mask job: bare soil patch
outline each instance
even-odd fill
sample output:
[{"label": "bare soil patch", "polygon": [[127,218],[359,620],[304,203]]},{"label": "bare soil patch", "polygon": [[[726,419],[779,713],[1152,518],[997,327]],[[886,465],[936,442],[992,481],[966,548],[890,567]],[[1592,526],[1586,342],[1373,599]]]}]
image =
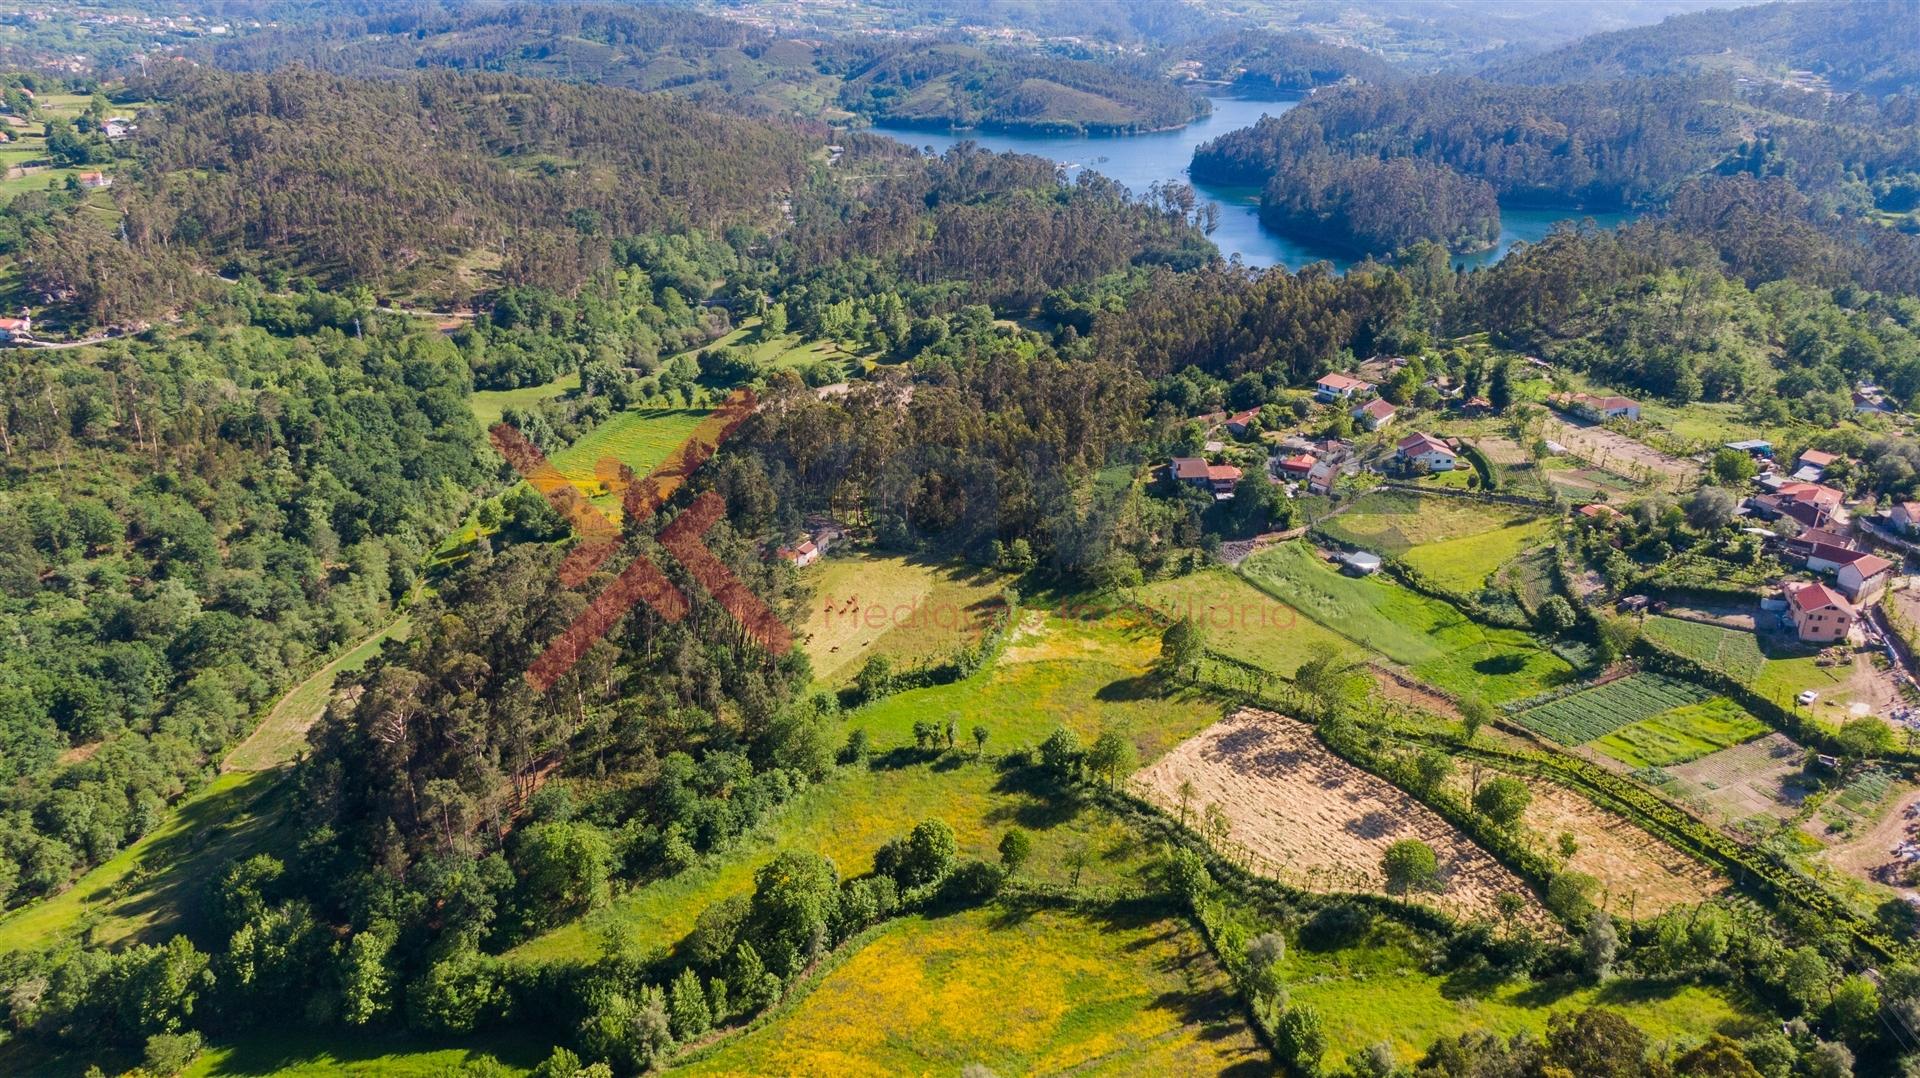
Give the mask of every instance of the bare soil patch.
[{"label": "bare soil patch", "polygon": [[1785,819],[1794,815],[1810,788],[1800,780],[1804,749],[1783,734],[1775,733],[1664,770],[1671,778],[1669,793],[1723,826],[1756,816]]},{"label": "bare soil patch", "polygon": [[1907,870],[1920,859],[1920,788],[1909,788],[1888,805],[1875,822],[1844,841],[1830,847],[1817,856],[1837,870],[1860,879],[1890,887],[1903,898],[1910,900],[1920,897],[1920,890],[1905,883]]},{"label": "bare soil patch", "polygon": [[1509,438],[1497,436],[1477,438],[1473,443],[1494,463],[1505,466],[1510,466],[1530,463],[1532,459],[1531,454],[1518,443]]},{"label": "bare soil patch", "polygon": [[1415,708],[1457,720],[1461,717],[1454,699],[1405,675],[1377,664],[1370,664],[1368,670],[1375,684],[1375,690],[1381,698],[1410,705]]},{"label": "bare soil patch", "polygon": [[[1613,812],[1602,808],[1572,789],[1537,778],[1522,777],[1534,796],[1523,818],[1525,826],[1551,847],[1562,832],[1572,832],[1578,847],[1569,867],[1600,880],[1603,904],[1612,914],[1639,917],[1656,914],[1675,906],[1696,904],[1727,889],[1726,879]],[[1466,787],[1465,776],[1456,774],[1455,783],[1463,791]]]},{"label": "bare soil patch", "polygon": [[1546,437],[1566,446],[1576,455],[1608,471],[1635,480],[1653,477],[1676,484],[1691,483],[1697,476],[1699,468],[1690,462],[1682,461],[1600,425],[1573,423],[1555,415],[1546,418]]},{"label": "bare soil patch", "polygon": [[[1439,892],[1410,897],[1462,918],[1497,917],[1496,897],[1503,891],[1532,897],[1525,882],[1407,793],[1329,753],[1306,724],[1267,712],[1243,709],[1194,736],[1153,765],[1134,775],[1133,783],[1142,794],[1171,813],[1180,814],[1180,785],[1190,781],[1197,791],[1188,808],[1196,816],[1216,802],[1227,815],[1229,842],[1247,855],[1255,869],[1289,885],[1322,892],[1386,892],[1379,859],[1396,840],[1417,839],[1434,848],[1443,876]],[[1545,911],[1530,901],[1528,918],[1541,925],[1550,923]]]}]

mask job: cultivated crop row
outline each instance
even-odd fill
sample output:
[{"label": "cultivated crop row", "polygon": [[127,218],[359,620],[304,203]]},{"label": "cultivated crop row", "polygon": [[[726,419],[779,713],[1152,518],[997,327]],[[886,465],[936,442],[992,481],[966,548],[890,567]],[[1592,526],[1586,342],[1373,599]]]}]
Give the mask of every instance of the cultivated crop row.
[{"label": "cultivated crop row", "polygon": [[1702,688],[1657,674],[1639,673],[1523,711],[1514,716],[1515,721],[1564,744],[1577,745],[1602,737],[1616,729],[1675,708],[1702,701],[1712,695]]}]

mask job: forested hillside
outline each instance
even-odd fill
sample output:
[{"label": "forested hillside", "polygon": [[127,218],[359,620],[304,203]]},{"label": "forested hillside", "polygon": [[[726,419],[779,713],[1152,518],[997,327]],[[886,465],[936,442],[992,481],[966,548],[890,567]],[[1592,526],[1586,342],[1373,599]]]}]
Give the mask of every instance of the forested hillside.
[{"label": "forested hillside", "polygon": [[1025,50],[923,42],[905,46],[887,40],[790,40],[728,20],[674,8],[529,5],[434,5],[370,14],[343,8],[199,50],[212,64],[235,70],[268,71],[296,63],[343,75],[408,77],[423,67],[498,72],[680,94],[765,114],[843,120],[850,114],[870,120],[1021,130],[1123,132],[1180,126],[1204,112],[1204,104],[1158,76],[1126,70],[1125,65],[1056,58]]},{"label": "forested hillside", "polygon": [[[193,786],[275,697],[319,658],[379,627],[416,584],[424,557],[467,504],[467,490],[491,473],[465,402],[470,377],[464,358],[446,341],[380,322],[366,309],[322,295],[284,306],[239,292],[222,304],[222,318],[192,337],[117,345],[101,352],[7,353],[0,374],[0,540],[6,551],[0,614],[14,642],[0,659],[0,765],[6,793],[0,814],[0,902],[14,905],[66,886],[74,870],[102,861],[158,824],[168,803]],[[272,316],[300,335],[279,338],[249,324]],[[358,318],[366,333],[342,332]]]},{"label": "forested hillside", "polygon": [[141,125],[142,182],[120,194],[128,244],[109,243],[110,224],[79,217],[72,235],[52,237],[29,257],[35,286],[105,316],[160,297],[137,290],[136,281],[90,253],[108,247],[118,260],[171,261],[190,256],[216,269],[289,269],[332,283],[357,282],[383,295],[410,294],[455,304],[491,287],[480,271],[497,271],[501,281],[571,291],[607,265],[620,239],[649,231],[714,228],[736,220],[765,224],[778,219],[780,198],[802,180],[822,133],[708,112],[676,98],[524,82],[511,77],[430,73],[405,82],[355,82],[296,68],[268,75],[231,75],[181,66],[140,85],[139,92],[165,101]]},{"label": "forested hillside", "polygon": [[1314,237],[1367,254],[1389,255],[1421,239],[1436,238],[1452,250],[1478,250],[1491,246],[1500,235],[1499,208],[1493,187],[1484,181],[1459,174],[1448,167],[1412,159],[1349,158],[1315,155],[1288,160],[1269,180],[1262,194],[1261,222],[1281,232]]},{"label": "forested hillside", "polygon": [[1346,87],[1325,91],[1299,107],[1201,147],[1193,159],[1196,178],[1220,182],[1258,182],[1281,163],[1317,152],[1375,156],[1415,156],[1488,181],[1503,198],[1599,208],[1642,205],[1664,197],[1683,181],[1715,170],[1787,175],[1803,188],[1844,194],[1863,187],[1859,177],[1913,172],[1920,157],[1913,99],[1819,101],[1797,91],[1739,90],[1729,80],[1669,78],[1545,87],[1504,86],[1475,80],[1429,78],[1401,84]]},{"label": "forested hillside", "polygon": [[960,45],[912,46],[889,49],[872,58],[850,64],[840,98],[846,109],[874,120],[916,124],[1046,132],[1109,134],[1148,131],[1180,126],[1205,113],[1205,102],[1164,81],[1129,75],[1108,66],[986,51]]},{"label": "forested hillside", "polygon": [[1772,82],[1800,82],[1802,72],[1832,90],[1876,95],[1920,93],[1920,56],[1910,31],[1913,8],[1900,0],[1840,2],[1818,0],[1808,3],[1775,3],[1673,16],[1658,25],[1599,34],[1544,54],[1488,67],[1483,74],[1491,80],[1539,84],[1605,81],[1634,77],[1714,73]]}]

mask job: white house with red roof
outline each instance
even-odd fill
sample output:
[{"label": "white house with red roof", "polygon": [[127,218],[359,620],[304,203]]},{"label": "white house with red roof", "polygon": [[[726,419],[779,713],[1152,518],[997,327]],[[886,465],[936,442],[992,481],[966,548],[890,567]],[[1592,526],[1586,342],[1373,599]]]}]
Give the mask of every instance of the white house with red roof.
[{"label": "white house with red roof", "polygon": [[1610,419],[1623,418],[1637,421],[1640,416],[1639,404],[1632,399],[1616,395],[1596,395],[1582,392],[1563,395],[1558,399],[1563,407],[1595,422],[1603,422]]},{"label": "white house with red roof", "polygon": [[796,545],[789,547],[781,547],[777,553],[780,558],[799,568],[804,568],[818,560],[821,552],[812,540],[804,540]]},{"label": "white house with red roof", "polygon": [[1409,464],[1423,465],[1430,471],[1435,472],[1452,470],[1456,466],[1457,454],[1446,442],[1432,435],[1423,433],[1413,433],[1396,443],[1396,458]]},{"label": "white house with red roof", "polygon": [[1834,574],[1838,587],[1854,603],[1864,605],[1878,597],[1890,579],[1893,563],[1882,556],[1853,548],[1850,542],[1843,545],[1815,541],[1806,546],[1805,565],[1811,571]]},{"label": "white house with red roof", "polygon": [[30,315],[23,309],[21,316],[17,318],[8,317],[0,318],[0,340],[9,341],[29,336],[32,329],[32,320]]},{"label": "white house with red roof", "polygon": [[1260,410],[1256,408],[1236,413],[1227,419],[1225,425],[1228,431],[1236,436],[1243,436],[1247,433],[1254,418],[1258,416]]},{"label": "white house with red roof", "polygon": [[1317,457],[1309,453],[1298,453],[1279,460],[1277,470],[1283,478],[1295,480],[1305,479],[1312,471],[1315,465],[1319,462]]},{"label": "white house with red roof", "polygon": [[1788,584],[1785,589],[1789,619],[1795,627],[1799,639],[1808,642],[1828,643],[1847,639],[1860,616],[1858,610],[1834,589],[1818,582],[1798,582]]},{"label": "white house with red roof", "polygon": [[1836,583],[1842,592],[1857,604],[1864,606],[1873,602],[1884,592],[1890,580],[1894,566],[1890,560],[1868,552],[1842,566],[1836,571]]},{"label": "white house with red roof", "polygon": [[1351,413],[1354,419],[1362,424],[1369,431],[1378,430],[1390,424],[1396,415],[1396,408],[1383,398],[1376,398],[1354,408]]},{"label": "white house with red roof", "polygon": [[1323,402],[1351,399],[1356,396],[1367,396],[1375,390],[1373,384],[1359,378],[1344,373],[1334,372],[1321,377],[1316,383],[1316,396]]}]

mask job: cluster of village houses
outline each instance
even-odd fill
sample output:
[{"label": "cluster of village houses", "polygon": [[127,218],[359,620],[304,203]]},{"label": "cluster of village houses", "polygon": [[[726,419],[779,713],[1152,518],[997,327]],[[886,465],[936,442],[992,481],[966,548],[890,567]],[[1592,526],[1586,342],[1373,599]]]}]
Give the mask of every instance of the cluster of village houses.
[{"label": "cluster of village houses", "polygon": [[[1895,562],[1864,548],[1854,537],[1843,492],[1822,482],[1836,455],[1808,449],[1787,470],[1774,463],[1772,444],[1758,439],[1729,443],[1727,447],[1750,453],[1761,469],[1742,511],[1752,519],[1772,525],[1747,529],[1774,544],[1783,558],[1824,579],[1783,582],[1779,596],[1763,603],[1764,610],[1777,613],[1801,640],[1815,644],[1848,641],[1865,619],[1867,609],[1884,593],[1897,568]],[[1313,439],[1294,435],[1282,439],[1270,464],[1273,479],[1309,493],[1326,495],[1340,475],[1357,473],[1361,468],[1354,444],[1338,439]],[[1335,371],[1317,380],[1314,397],[1322,403],[1347,406],[1355,424],[1371,433],[1393,424],[1398,409],[1376,394],[1377,384],[1352,374]],[[1459,468],[1459,441],[1414,430],[1396,441],[1389,463],[1417,472],[1438,474]],[[1244,474],[1237,466],[1210,463],[1206,457],[1179,457],[1168,465],[1172,480],[1205,490],[1217,500],[1231,499]],[[1640,419],[1640,404],[1629,397],[1578,392],[1558,395],[1552,403],[1559,409],[1596,423]],[[1920,502],[1896,503],[1882,520],[1886,530],[1920,538]],[[1244,435],[1258,410],[1206,417],[1235,435]],[[1874,410],[1885,406],[1877,387],[1861,385],[1855,392],[1857,409]],[[1459,403],[1465,414],[1485,413],[1491,404],[1478,396]],[[1597,503],[1578,510],[1586,518],[1612,516],[1614,509]],[[1375,571],[1379,561],[1362,553],[1366,564],[1349,566],[1359,572]],[[1206,450],[1217,453],[1224,446],[1210,441]]]},{"label": "cluster of village houses", "polygon": [[[1316,439],[1293,435],[1279,441],[1280,452],[1269,462],[1273,478],[1312,494],[1327,494],[1340,475],[1358,473],[1360,465],[1354,444],[1338,438]],[[1368,432],[1380,431],[1394,423],[1398,410],[1392,403],[1376,395],[1376,384],[1348,373],[1334,372],[1318,379],[1314,395],[1321,403],[1346,406],[1355,424]],[[1396,443],[1394,461],[1429,473],[1454,470],[1458,462],[1458,443],[1428,433],[1411,432]],[[1218,500],[1230,499],[1244,474],[1235,466],[1210,464],[1204,457],[1174,457],[1169,467],[1173,480],[1205,489]],[[1243,436],[1259,410],[1251,409],[1231,415],[1218,414],[1200,417],[1203,421],[1222,422],[1228,433]],[[1474,396],[1462,403],[1466,414],[1484,414],[1492,409],[1488,400]],[[1207,452],[1219,452],[1222,443],[1208,442]]]}]

